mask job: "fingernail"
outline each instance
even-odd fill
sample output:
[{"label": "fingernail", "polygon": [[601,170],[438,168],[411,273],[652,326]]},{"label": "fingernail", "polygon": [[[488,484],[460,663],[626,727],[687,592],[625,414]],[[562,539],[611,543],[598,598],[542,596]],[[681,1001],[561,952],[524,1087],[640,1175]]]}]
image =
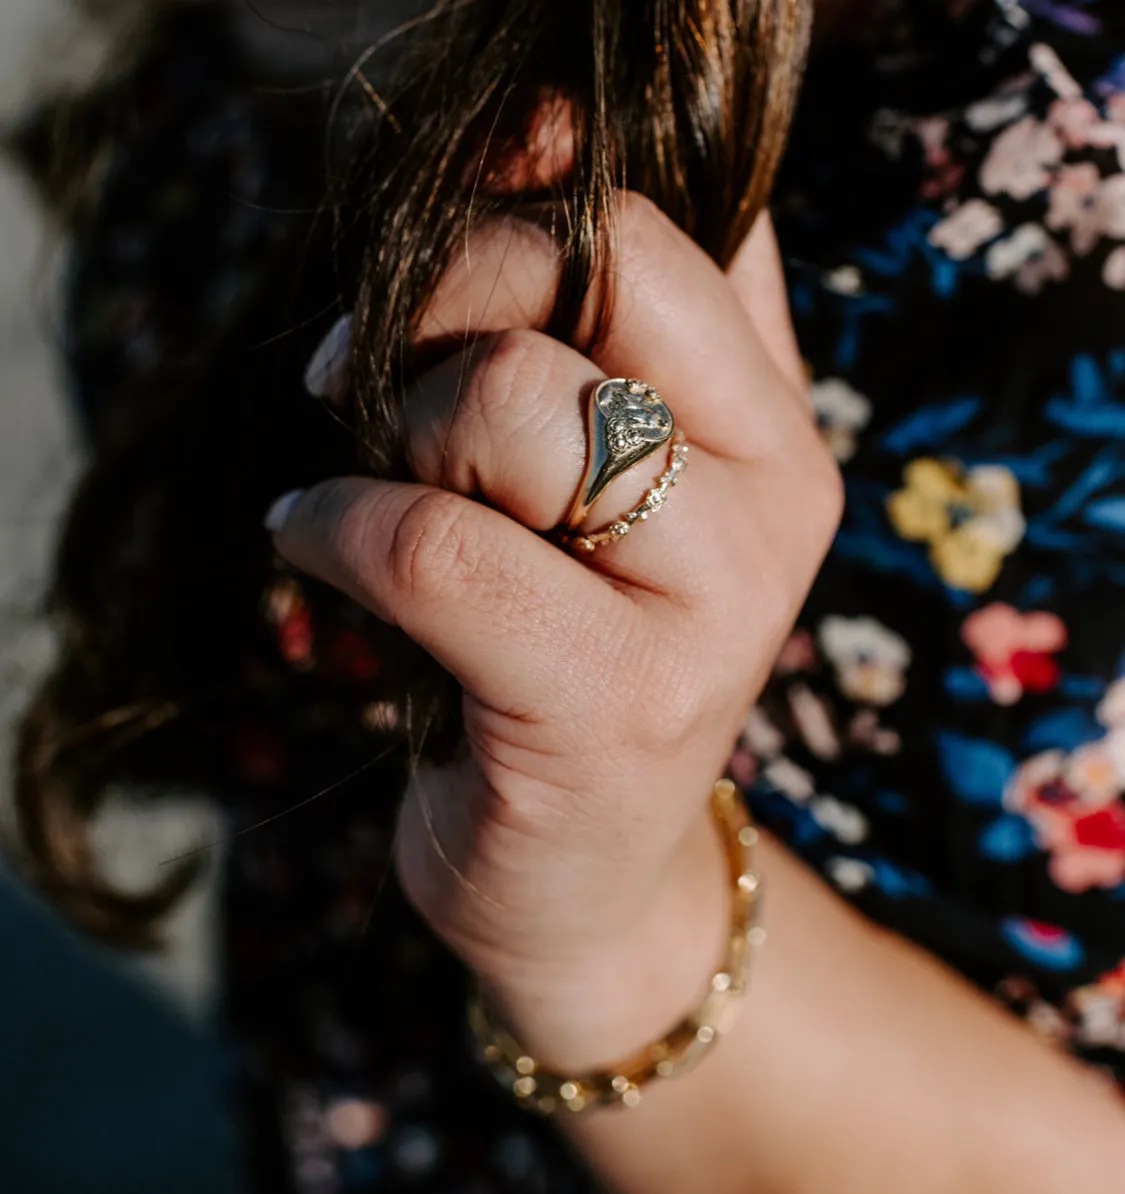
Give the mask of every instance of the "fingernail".
[{"label": "fingernail", "polygon": [[285,525],[294,506],[303,494],[304,490],[298,489],[289,492],[276,499],[267,512],[264,519],[264,526],[267,531],[275,535],[281,532]]},{"label": "fingernail", "polygon": [[339,399],[347,387],[351,349],[352,315],[348,314],[338,319],[315,351],[306,369],[305,376],[305,386],[311,396],[322,399]]}]

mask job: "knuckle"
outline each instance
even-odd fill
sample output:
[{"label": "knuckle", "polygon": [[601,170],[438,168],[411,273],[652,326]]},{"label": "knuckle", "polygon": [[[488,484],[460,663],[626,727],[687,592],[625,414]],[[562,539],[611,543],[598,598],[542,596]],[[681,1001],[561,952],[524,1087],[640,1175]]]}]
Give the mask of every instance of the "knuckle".
[{"label": "knuckle", "polygon": [[741,659],[743,671],[755,671],[764,663],[770,663],[800,611],[820,561],[820,552],[794,547],[791,521],[786,519],[782,525],[757,525],[746,530],[741,539],[738,565],[732,572],[729,585],[723,590],[718,617],[720,628],[712,639],[729,666]]},{"label": "knuckle", "polygon": [[472,387],[472,413],[489,425],[510,419],[512,410],[527,403],[529,396],[535,397],[542,392],[547,370],[549,341],[542,334],[526,329],[509,329],[494,336],[487,349],[486,355],[475,375]]},{"label": "knuckle", "polygon": [[811,443],[808,452],[800,454],[804,460],[801,481],[805,496],[808,524],[818,554],[815,564],[819,566],[820,559],[829,547],[839,525],[844,509],[844,485],[842,475],[835,460],[815,430],[810,427],[809,432]]},{"label": "knuckle", "polygon": [[635,238],[640,243],[650,243],[655,239],[666,239],[674,227],[668,218],[652,200],[642,194],[632,191],[622,191],[619,196],[618,207],[619,217],[622,229],[629,239]]},{"label": "knuckle", "polygon": [[467,506],[463,499],[442,490],[426,490],[412,502],[395,526],[387,550],[387,567],[393,588],[403,601],[421,603],[440,596],[448,600],[465,587],[475,569],[466,521]]},{"label": "knuckle", "polygon": [[630,734],[642,751],[663,756],[679,753],[697,732],[706,706],[711,677],[700,652],[686,646],[680,650],[663,648],[658,652],[647,652],[647,658],[639,664],[634,674],[636,681],[623,705],[627,713]]}]

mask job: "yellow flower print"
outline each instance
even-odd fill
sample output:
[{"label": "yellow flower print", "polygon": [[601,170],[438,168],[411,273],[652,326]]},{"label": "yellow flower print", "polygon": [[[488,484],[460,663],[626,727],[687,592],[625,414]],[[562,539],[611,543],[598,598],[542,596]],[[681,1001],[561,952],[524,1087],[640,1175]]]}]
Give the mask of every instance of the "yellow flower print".
[{"label": "yellow flower print", "polygon": [[928,542],[933,565],[948,586],[982,594],[995,582],[1004,560],[1021,541],[1025,528],[1017,479],[1006,467],[995,465],[980,466],[964,471],[956,463],[924,458],[911,462],[903,472],[904,487],[888,498],[887,513],[898,534],[907,540]]}]

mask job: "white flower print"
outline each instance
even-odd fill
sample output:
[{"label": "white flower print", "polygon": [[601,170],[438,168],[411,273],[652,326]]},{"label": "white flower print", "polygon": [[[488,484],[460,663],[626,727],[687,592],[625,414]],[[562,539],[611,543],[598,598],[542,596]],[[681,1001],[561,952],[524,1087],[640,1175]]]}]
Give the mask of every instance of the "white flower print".
[{"label": "white flower print", "polygon": [[812,800],[808,809],[816,822],[846,845],[857,845],[867,837],[869,830],[868,821],[859,810],[838,800],[834,797],[825,795]]},{"label": "white flower print", "polygon": [[1060,98],[1072,100],[1081,98],[1083,94],[1082,88],[1069,72],[1054,49],[1043,43],[1038,43],[1029,49],[1029,59],[1032,66],[1055,92]]},{"label": "white flower print", "polygon": [[987,132],[1011,123],[1025,114],[1028,104],[1027,95],[1021,92],[995,94],[970,105],[965,109],[964,118],[969,128],[977,132]]},{"label": "white flower print", "polygon": [[760,758],[769,758],[780,754],[785,744],[785,737],[781,732],[769,719],[759,706],[754,706],[748,715],[742,729],[742,740],[751,753]]},{"label": "white flower print", "polygon": [[905,672],[912,659],[910,647],[903,638],[874,619],[866,617],[850,618],[834,615],[821,622],[818,637],[823,651],[834,667],[838,684],[842,693],[852,701],[875,706],[886,706],[897,700],[905,689]]},{"label": "white flower print", "polygon": [[813,383],[811,397],[823,438],[838,461],[845,462],[855,454],[857,433],[865,427],[871,416],[872,411],[871,402],[842,379],[829,378]]},{"label": "white flower print", "polygon": [[804,744],[811,753],[820,759],[831,760],[838,758],[841,752],[840,742],[827,706],[808,686],[798,682],[789,689],[788,702],[793,720]]},{"label": "white flower print", "polygon": [[1125,175],[1115,175],[1103,181],[1092,162],[1061,167],[1051,188],[1050,205],[1046,220],[1047,227],[1057,231],[1069,228],[1073,251],[1079,255],[1088,255],[1103,236],[1119,239],[1125,238]]},{"label": "white flower print", "polygon": [[842,295],[853,295],[860,294],[864,289],[862,273],[854,265],[844,265],[828,272],[823,277],[823,283],[826,289]]},{"label": "white flower print", "polygon": [[769,783],[795,803],[807,804],[815,794],[815,787],[810,774],[787,758],[779,756],[768,763],[763,770],[763,774]]},{"label": "white flower print", "polygon": [[1055,1007],[1043,1000],[1036,1000],[1028,1010],[1025,1019],[1026,1024],[1037,1037],[1047,1043],[1059,1046],[1065,1043],[1068,1035],[1068,1028],[1065,1019]]},{"label": "white flower print", "polygon": [[978,537],[999,552],[1009,554],[1021,541],[1027,527],[1019,506],[1017,484],[1010,470],[1001,465],[979,465],[968,471],[969,482],[981,506],[976,528]]},{"label": "white flower print", "polygon": [[1047,281],[1063,281],[1069,275],[1069,263],[1063,251],[1041,226],[1031,223],[1025,223],[1017,228],[1009,237],[993,245],[988,251],[985,262],[987,274],[993,278],[1014,278],[1017,289],[1026,294],[1038,295]]},{"label": "white flower print", "polygon": [[1007,128],[994,142],[980,170],[980,184],[986,194],[1006,194],[1017,200],[1026,200],[1048,186],[1054,168],[1062,161],[1064,143],[1054,129],[1029,115]]},{"label": "white flower print", "polygon": [[1114,990],[1102,990],[1095,984],[1072,991],[1068,1005],[1076,1017],[1076,1036],[1081,1043],[1094,1047],[1125,1049],[1125,1021],[1121,994]]},{"label": "white flower print", "polygon": [[889,159],[896,160],[901,157],[905,138],[910,126],[909,122],[904,114],[893,109],[881,108],[874,113],[867,130],[867,138],[871,145],[882,152]]},{"label": "white flower print", "polygon": [[829,878],[844,892],[855,893],[868,886],[875,878],[874,868],[868,863],[858,859],[841,856],[835,856],[827,860],[825,868]]},{"label": "white flower print", "polygon": [[970,257],[984,244],[1000,235],[1004,229],[1003,219],[997,209],[982,199],[973,198],[961,205],[931,230],[928,237],[931,244],[945,252],[953,260],[961,261]]}]

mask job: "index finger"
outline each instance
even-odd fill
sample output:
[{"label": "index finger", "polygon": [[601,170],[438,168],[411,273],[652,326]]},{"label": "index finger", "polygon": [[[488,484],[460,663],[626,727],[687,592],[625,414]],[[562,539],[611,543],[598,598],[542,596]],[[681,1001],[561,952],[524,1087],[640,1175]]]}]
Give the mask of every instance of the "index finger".
[{"label": "index finger", "polygon": [[[794,388],[776,364],[729,280],[712,260],[647,199],[623,193],[617,222],[608,320],[588,354],[608,376],[637,376],[660,389],[690,439],[718,455],[749,460],[777,452],[808,417],[794,398]],[[512,216],[480,228],[451,266],[419,323],[419,342],[457,340],[513,328],[546,329],[564,264],[558,245],[545,227]],[[596,285],[586,297],[577,339],[591,335],[603,306],[604,295]]]}]

